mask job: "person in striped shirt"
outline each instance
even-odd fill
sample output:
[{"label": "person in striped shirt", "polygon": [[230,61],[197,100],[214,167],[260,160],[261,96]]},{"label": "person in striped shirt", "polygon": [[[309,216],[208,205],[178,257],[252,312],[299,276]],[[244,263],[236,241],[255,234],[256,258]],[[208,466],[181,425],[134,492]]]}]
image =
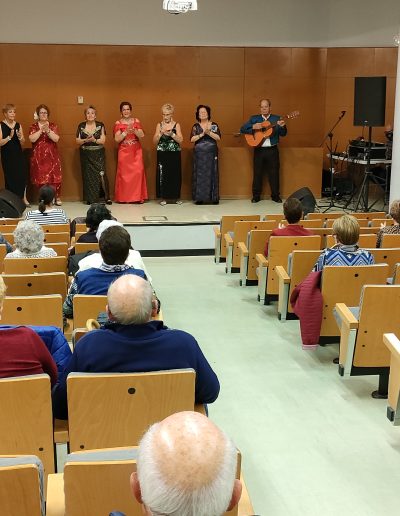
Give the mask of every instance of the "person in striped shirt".
[{"label": "person in striped shirt", "polygon": [[54,207],[55,195],[55,191],[53,187],[48,185],[42,186],[39,191],[39,202],[38,209],[29,211],[25,214],[25,219],[34,221],[41,225],[48,224],[60,224],[69,223],[68,217],[63,209]]}]

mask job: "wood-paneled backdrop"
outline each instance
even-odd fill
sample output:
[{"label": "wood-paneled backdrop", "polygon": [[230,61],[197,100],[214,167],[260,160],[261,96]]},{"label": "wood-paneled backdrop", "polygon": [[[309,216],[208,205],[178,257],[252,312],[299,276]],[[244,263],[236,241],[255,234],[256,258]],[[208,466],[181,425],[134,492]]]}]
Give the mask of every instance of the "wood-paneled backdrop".
[{"label": "wood-paneled backdrop", "polygon": [[[78,150],[74,140],[77,123],[83,120],[83,106],[77,104],[77,96],[84,96],[84,105],[92,104],[96,106],[99,120],[105,123],[108,136],[106,144],[108,175],[113,188],[116,165],[116,149],[112,136],[113,123],[119,118],[119,103],[123,100],[131,101],[134,106],[133,112],[142,122],[146,135],[143,142],[150,198],[155,197],[155,153],[152,138],[156,124],[160,119],[160,106],[168,101],[175,105],[175,118],[181,123],[185,140],[183,144],[183,175],[182,198],[190,198],[191,178],[191,147],[189,135],[194,119],[195,106],[199,103],[209,104],[212,109],[212,118],[219,123],[223,136],[220,144],[221,197],[232,198],[249,197],[251,192],[251,151],[240,137],[235,136],[244,120],[258,111],[258,100],[265,97],[271,98],[273,112],[283,114],[298,109],[302,116],[288,122],[288,136],[282,140],[281,148],[301,148],[318,148],[323,137],[343,109],[347,114],[335,131],[334,142],[338,141],[338,150],[345,150],[348,139],[361,135],[362,129],[353,126],[354,76],[387,76],[386,122],[393,123],[397,48],[257,48],[128,46],[10,44],[0,44],[0,104],[11,102],[17,105],[17,116],[27,135],[36,104],[45,103],[51,108],[50,119],[58,124],[61,136],[59,145],[63,169],[63,198],[68,201],[81,199],[81,180]],[[293,170],[298,184],[305,185],[300,176],[303,164],[297,163]],[[373,140],[384,141],[382,128],[373,128]],[[286,165],[285,174],[291,174]]]}]

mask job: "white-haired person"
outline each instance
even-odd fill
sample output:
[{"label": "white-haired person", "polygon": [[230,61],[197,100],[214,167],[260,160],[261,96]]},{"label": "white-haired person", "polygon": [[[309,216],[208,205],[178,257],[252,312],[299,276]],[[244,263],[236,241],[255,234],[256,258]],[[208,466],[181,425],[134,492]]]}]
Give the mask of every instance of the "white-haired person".
[{"label": "white-haired person", "polygon": [[377,248],[381,247],[382,243],[382,238],[384,234],[400,234],[400,200],[395,200],[390,204],[389,214],[394,220],[394,224],[390,226],[386,226],[384,221],[382,222],[381,227],[377,234],[377,239],[376,246]]},{"label": "white-haired person", "polygon": [[[217,399],[220,387],[218,379],[193,336],[181,330],[167,328],[161,320],[152,320],[158,308],[150,283],[144,279],[127,271],[110,284],[107,294],[107,309],[108,321],[102,328],[90,332],[83,336],[76,345],[71,358],[60,378],[53,392],[53,413],[56,418],[67,419],[68,414],[67,399],[67,377],[70,372],[87,372],[96,373],[117,372],[121,373],[144,372],[191,368],[196,371],[195,390],[195,403],[212,403]],[[121,228],[109,228],[102,238],[111,230],[121,230]],[[77,273],[77,278],[88,271]]]},{"label": "white-haired person", "polygon": [[171,415],[162,421],[151,426],[140,442],[137,461],[137,472],[131,474],[131,487],[136,499],[143,504],[144,514],[148,515],[205,516],[221,516],[224,512],[232,509],[238,504],[242,489],[240,480],[236,479],[237,459],[237,450],[230,438],[205,416],[195,412],[181,412]]},{"label": "white-haired person", "polygon": [[[0,337],[1,341],[0,352],[0,378],[31,375],[46,373],[50,376],[51,384],[54,385],[57,379],[57,367],[50,353],[45,344],[35,331],[25,326],[5,327],[0,327]],[[0,320],[3,306],[3,302],[6,295],[6,287],[0,274]]]},{"label": "white-haired person", "polygon": [[16,249],[5,256],[5,259],[20,258],[45,258],[57,256],[57,253],[51,248],[46,247],[44,244],[44,232],[40,225],[31,220],[26,220],[24,221],[20,221],[14,231],[14,241]]}]

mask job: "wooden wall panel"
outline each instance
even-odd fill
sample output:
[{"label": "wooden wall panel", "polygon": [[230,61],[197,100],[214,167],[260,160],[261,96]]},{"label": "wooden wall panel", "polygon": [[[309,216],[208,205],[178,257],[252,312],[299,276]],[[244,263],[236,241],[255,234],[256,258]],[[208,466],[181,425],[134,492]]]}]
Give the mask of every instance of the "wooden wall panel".
[{"label": "wooden wall panel", "polygon": [[[175,117],[181,124],[184,137],[182,158],[183,168],[182,197],[190,198],[191,182],[192,145],[189,140],[196,105],[200,103],[210,104],[215,121],[219,123],[223,137],[220,143],[221,196],[250,197],[252,152],[246,145],[242,136],[237,136],[240,126],[252,114],[257,113],[260,97],[271,97],[274,112],[285,114],[298,109],[301,114],[298,119],[288,121],[288,136],[281,141],[282,152],[292,157],[283,158],[282,173],[286,174],[287,163],[296,168],[296,178],[309,180],[297,168],[290,149],[316,147],[316,153],[323,137],[343,108],[348,113],[335,131],[334,140],[343,151],[349,139],[360,134],[360,128],[353,127],[354,75],[387,75],[387,123],[393,120],[397,48],[267,48],[219,47],[171,47],[141,46],[0,44],[0,103],[13,102],[17,105],[18,118],[27,133],[33,119],[34,108],[41,102],[48,104],[51,111],[51,120],[57,123],[61,131],[60,148],[64,176],[63,195],[64,200],[79,200],[82,191],[79,156],[75,141],[76,126],[83,118],[83,106],[77,104],[77,95],[83,95],[85,105],[91,103],[97,107],[98,119],[106,123],[107,135],[106,150],[108,174],[113,191],[117,152],[112,133],[113,124],[119,117],[119,102],[128,99],[134,106],[134,115],[141,119],[145,132],[143,143],[150,198],[155,196],[155,152],[152,140],[156,124],[160,119],[160,108],[163,103],[172,102],[175,106]],[[383,140],[383,128],[373,128],[374,139]],[[288,190],[298,184],[283,182],[283,187]]]}]

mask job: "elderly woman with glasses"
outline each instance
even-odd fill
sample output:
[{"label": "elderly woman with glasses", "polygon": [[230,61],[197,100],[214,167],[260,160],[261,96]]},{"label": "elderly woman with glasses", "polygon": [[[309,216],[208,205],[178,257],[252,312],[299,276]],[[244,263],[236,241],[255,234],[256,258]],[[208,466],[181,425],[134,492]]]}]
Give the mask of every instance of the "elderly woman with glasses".
[{"label": "elderly woman with glasses", "polygon": [[29,139],[32,144],[32,154],[30,162],[30,175],[32,184],[36,185],[39,189],[45,185],[49,185],[53,187],[56,193],[56,198],[55,205],[61,206],[60,194],[62,177],[61,172],[61,163],[57,143],[60,137],[57,125],[49,120],[50,110],[45,104],[41,104],[34,110],[38,118],[36,122],[31,125],[29,132]]},{"label": "elderly woman with glasses", "polygon": [[52,249],[44,246],[44,233],[42,227],[32,220],[27,220],[19,222],[14,232],[14,238],[16,250],[6,255],[4,259],[21,258],[44,258],[57,256],[57,253]]}]

